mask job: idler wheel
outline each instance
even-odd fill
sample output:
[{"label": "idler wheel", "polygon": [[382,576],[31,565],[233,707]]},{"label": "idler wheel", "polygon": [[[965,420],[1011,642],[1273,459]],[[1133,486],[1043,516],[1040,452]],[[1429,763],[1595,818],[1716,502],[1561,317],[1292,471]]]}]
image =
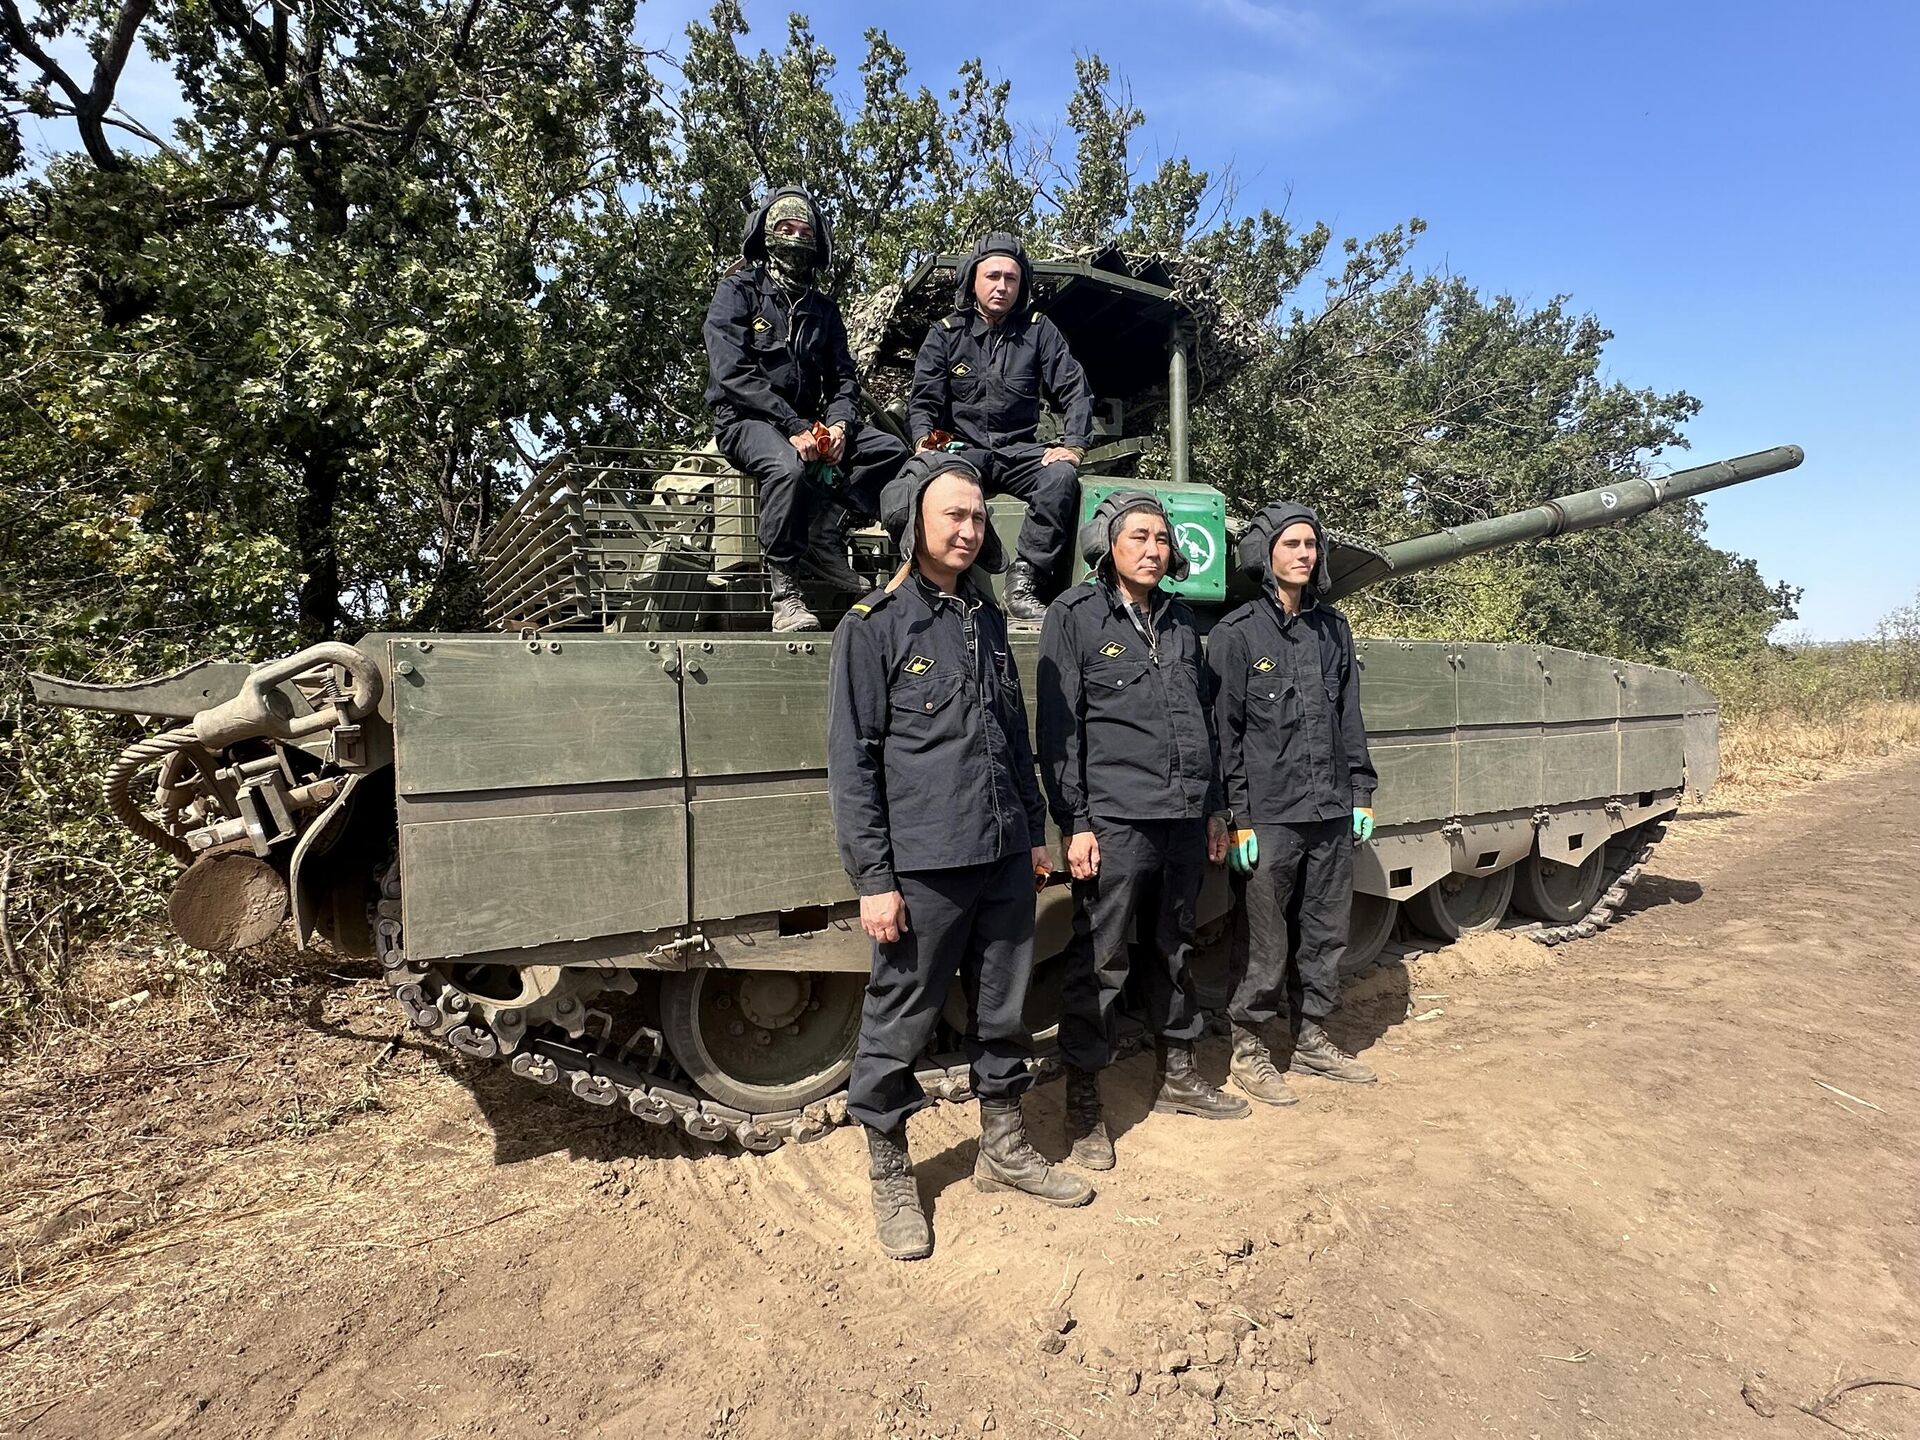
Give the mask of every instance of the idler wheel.
[{"label": "idler wheel", "polygon": [[1517,866],[1513,898],[1515,907],[1529,916],[1551,924],[1568,924],[1582,917],[1599,898],[1605,882],[1605,846],[1599,846],[1579,865],[1570,865],[1533,854]]},{"label": "idler wheel", "polygon": [[264,942],[278,930],[290,913],[290,895],[284,878],[261,858],[238,850],[200,856],[174,885],[167,904],[174,932],[190,945],[205,951],[220,952],[244,949]]},{"label": "idler wheel", "polygon": [[867,976],[852,972],[737,971],[699,968],[662,975],[660,991],[661,1028],[674,1058],[707,1095],[722,1104],[754,1114],[802,1107],[840,1090],[852,1068]]},{"label": "idler wheel", "polygon": [[1352,974],[1369,967],[1377,958],[1391,937],[1400,909],[1399,901],[1355,891],[1352,897],[1348,945],[1341,966],[1342,973]]},{"label": "idler wheel", "polygon": [[1467,934],[1493,930],[1502,920],[1514,891],[1515,867],[1511,866],[1487,876],[1450,874],[1406,901],[1407,914],[1417,929],[1434,938],[1448,941]]}]

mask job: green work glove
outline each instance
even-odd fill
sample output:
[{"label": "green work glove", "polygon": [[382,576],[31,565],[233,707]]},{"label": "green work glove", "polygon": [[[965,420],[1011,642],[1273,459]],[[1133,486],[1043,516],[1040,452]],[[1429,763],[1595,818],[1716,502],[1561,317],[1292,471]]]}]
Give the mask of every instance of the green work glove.
[{"label": "green work glove", "polygon": [[1237,873],[1248,874],[1257,867],[1259,855],[1257,834],[1254,830],[1236,828],[1230,834],[1229,864]]},{"label": "green work glove", "polygon": [[1353,810],[1352,819],[1353,835],[1358,842],[1365,843],[1371,839],[1375,828],[1373,810],[1369,807],[1358,807]]}]

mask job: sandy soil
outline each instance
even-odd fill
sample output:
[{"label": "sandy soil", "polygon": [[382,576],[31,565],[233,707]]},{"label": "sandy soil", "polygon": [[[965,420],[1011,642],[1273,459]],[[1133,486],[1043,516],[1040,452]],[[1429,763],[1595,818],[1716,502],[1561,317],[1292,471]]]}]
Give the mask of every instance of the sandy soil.
[{"label": "sandy soil", "polygon": [[[0,1435],[61,1436],[604,1435],[720,1437],[1307,1435],[1386,1437],[1920,1436],[1920,1390],[1878,1384],[1817,1401],[1856,1377],[1920,1382],[1920,941],[1920,757],[1910,756],[1751,812],[1717,808],[1675,824],[1622,922],[1598,938],[1550,950],[1496,934],[1374,973],[1350,990],[1340,1024],[1383,1077],[1373,1088],[1297,1080],[1303,1104],[1223,1125],[1146,1114],[1147,1061],[1124,1064],[1111,1091],[1122,1161],[1090,1208],[1066,1213],[973,1190],[974,1114],[948,1106],[916,1118],[911,1134],[940,1247],[930,1262],[890,1264],[870,1244],[860,1136],[849,1131],[765,1158],[718,1151],[570,1104],[404,1041],[367,979],[313,968],[258,986],[216,1011],[158,999],[12,1065],[0,1081]],[[1051,1084],[1029,1100],[1030,1129],[1057,1154],[1060,1091]]]}]

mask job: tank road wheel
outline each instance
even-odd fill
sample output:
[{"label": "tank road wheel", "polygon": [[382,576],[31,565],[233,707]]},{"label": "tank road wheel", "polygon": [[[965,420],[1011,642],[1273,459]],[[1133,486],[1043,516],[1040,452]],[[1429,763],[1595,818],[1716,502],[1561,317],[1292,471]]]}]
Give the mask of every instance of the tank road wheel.
[{"label": "tank road wheel", "polygon": [[800,1108],[842,1088],[853,1064],[866,977],[853,972],[737,971],[699,968],[662,975],[660,996],[662,1030],[676,1061],[709,1096],[722,1104],[753,1114]]},{"label": "tank road wheel", "polygon": [[1495,929],[1505,913],[1514,890],[1515,867],[1511,866],[1487,876],[1449,874],[1406,902],[1408,916],[1417,929],[1434,938],[1450,941],[1466,934]]},{"label": "tank road wheel", "polygon": [[1514,905],[1523,913],[1549,924],[1568,924],[1580,919],[1596,902],[1605,886],[1605,846],[1599,846],[1579,865],[1569,865],[1533,854],[1515,867]]},{"label": "tank road wheel", "polygon": [[1354,891],[1350,916],[1349,940],[1341,967],[1343,973],[1352,974],[1368,968],[1377,958],[1391,937],[1400,909],[1399,901]]}]

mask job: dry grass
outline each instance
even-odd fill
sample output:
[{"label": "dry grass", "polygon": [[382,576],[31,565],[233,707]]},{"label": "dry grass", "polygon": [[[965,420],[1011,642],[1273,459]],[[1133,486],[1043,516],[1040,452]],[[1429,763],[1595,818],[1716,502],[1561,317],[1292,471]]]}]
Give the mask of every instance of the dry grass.
[{"label": "dry grass", "polygon": [[1827,716],[1781,711],[1723,717],[1721,732],[1721,771],[1717,794],[1749,800],[1800,790],[1823,779],[1861,769],[1903,749],[1920,745],[1920,700],[1866,700],[1845,713]]}]

